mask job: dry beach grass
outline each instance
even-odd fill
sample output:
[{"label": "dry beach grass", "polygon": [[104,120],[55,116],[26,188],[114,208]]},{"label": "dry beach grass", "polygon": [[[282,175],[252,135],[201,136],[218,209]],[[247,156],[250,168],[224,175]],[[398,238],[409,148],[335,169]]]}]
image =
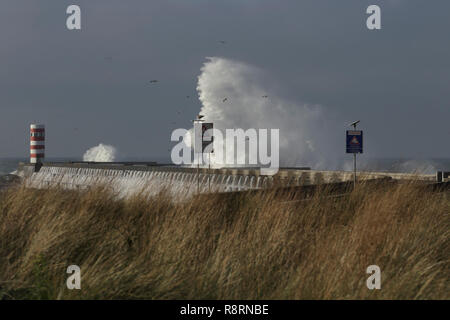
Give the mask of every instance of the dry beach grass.
[{"label": "dry beach grass", "polygon": [[[118,198],[106,188],[99,187],[83,191],[65,191],[56,187],[40,190],[17,187],[0,193],[0,297],[4,299],[450,299],[450,201],[448,193],[433,193],[424,191],[412,183],[375,185],[362,184],[345,197],[331,197],[325,188],[306,201],[282,202],[275,192],[245,193],[234,195],[210,194],[182,202],[173,202],[165,191],[151,198],[141,194],[125,199]],[[68,290],[66,286],[66,268],[73,264],[81,266],[81,290]],[[366,268],[375,264],[382,269],[382,290],[368,290]]]}]

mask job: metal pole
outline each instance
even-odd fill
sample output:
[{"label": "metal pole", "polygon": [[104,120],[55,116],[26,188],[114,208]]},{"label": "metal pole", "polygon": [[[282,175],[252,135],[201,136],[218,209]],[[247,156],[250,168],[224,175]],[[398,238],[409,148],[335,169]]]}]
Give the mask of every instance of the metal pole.
[{"label": "metal pole", "polygon": [[208,156],[208,178],[209,192],[211,192],[211,182],[210,184],[211,175],[210,168],[211,170],[210,159],[210,154],[211,154],[209,151]]},{"label": "metal pole", "polygon": [[[201,138],[202,141],[201,146],[202,149],[201,153],[195,153],[195,145],[194,147],[194,154],[197,154],[197,192],[199,195],[200,191],[200,182],[199,178],[200,170],[199,171],[200,165],[200,158],[202,161],[202,165],[203,163],[203,133],[202,131]],[[193,120],[194,124],[194,137],[195,135],[195,123],[201,123],[202,121],[203,115],[199,115],[196,117],[198,118]],[[195,144],[197,144],[198,143],[194,141]],[[201,130],[203,129],[202,127]]]},{"label": "metal pole", "polygon": [[197,154],[197,192],[199,195],[200,191],[199,175],[199,154]]},{"label": "metal pole", "polygon": [[[354,188],[356,188],[356,153],[352,153],[354,154]],[[354,126],[354,130],[356,131],[356,123],[352,126]]]},{"label": "metal pole", "polygon": [[[195,145],[194,147],[194,155],[196,155],[197,161],[197,194],[201,193],[200,192],[200,188],[199,173],[200,173],[199,168],[200,161],[199,157],[199,153],[195,153]],[[195,124],[202,121],[199,119],[195,119],[193,120],[194,126],[194,138],[195,136]],[[194,144],[196,144],[195,140],[194,139]],[[203,153],[200,154],[203,155]]]}]

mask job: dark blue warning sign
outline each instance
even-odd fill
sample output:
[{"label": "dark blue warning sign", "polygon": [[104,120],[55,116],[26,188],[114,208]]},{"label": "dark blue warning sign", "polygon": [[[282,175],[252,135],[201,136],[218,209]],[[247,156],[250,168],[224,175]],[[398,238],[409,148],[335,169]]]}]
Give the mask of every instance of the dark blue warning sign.
[{"label": "dark blue warning sign", "polygon": [[346,153],[363,153],[363,132],[360,130],[347,130],[346,133]]}]

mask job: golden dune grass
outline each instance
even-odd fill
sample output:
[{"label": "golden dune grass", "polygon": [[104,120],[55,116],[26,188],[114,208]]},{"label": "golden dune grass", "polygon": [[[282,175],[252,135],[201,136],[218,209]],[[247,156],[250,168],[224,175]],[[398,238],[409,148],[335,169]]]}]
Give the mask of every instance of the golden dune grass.
[{"label": "golden dune grass", "polygon": [[[66,191],[55,188],[36,190],[20,187],[0,194],[0,297],[4,299],[449,299],[450,277],[450,202],[448,193],[428,193],[411,183],[379,186],[361,185],[347,197],[327,197],[327,190],[316,193],[311,200],[282,203],[274,192],[255,193],[227,196],[216,194],[202,196],[183,203],[173,202],[164,191],[154,198],[140,195],[121,200],[105,188],[99,187],[85,191]],[[66,286],[66,268],[73,264],[81,266],[81,290],[68,290]],[[382,281],[381,290],[368,290],[366,268],[375,264],[381,268]]]}]

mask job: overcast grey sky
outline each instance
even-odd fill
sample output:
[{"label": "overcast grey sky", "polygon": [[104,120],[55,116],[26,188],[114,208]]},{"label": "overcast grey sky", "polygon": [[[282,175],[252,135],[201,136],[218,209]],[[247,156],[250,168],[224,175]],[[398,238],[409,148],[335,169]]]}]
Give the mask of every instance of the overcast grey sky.
[{"label": "overcast grey sky", "polygon": [[[394,0],[387,1],[343,0],[214,0],[107,0],[36,1],[2,0],[0,4],[0,132],[1,156],[28,156],[28,129],[31,122],[45,123],[47,127],[47,156],[81,156],[89,148],[101,142],[117,146],[121,158],[134,156],[156,158],[168,155],[171,130],[181,127],[188,128],[201,107],[196,88],[200,69],[210,56],[232,59],[260,68],[270,75],[278,94],[287,100],[321,105],[332,113],[338,114],[342,131],[332,133],[343,141],[347,123],[360,118],[365,134],[366,155],[377,157],[450,157],[450,40],[450,1]],[[71,4],[80,5],[82,12],[82,31],[69,31],[66,27],[66,7]],[[366,28],[366,8],[371,4],[378,4],[382,10],[382,30],[370,31]],[[151,79],[158,79],[160,83],[149,85]]]}]

